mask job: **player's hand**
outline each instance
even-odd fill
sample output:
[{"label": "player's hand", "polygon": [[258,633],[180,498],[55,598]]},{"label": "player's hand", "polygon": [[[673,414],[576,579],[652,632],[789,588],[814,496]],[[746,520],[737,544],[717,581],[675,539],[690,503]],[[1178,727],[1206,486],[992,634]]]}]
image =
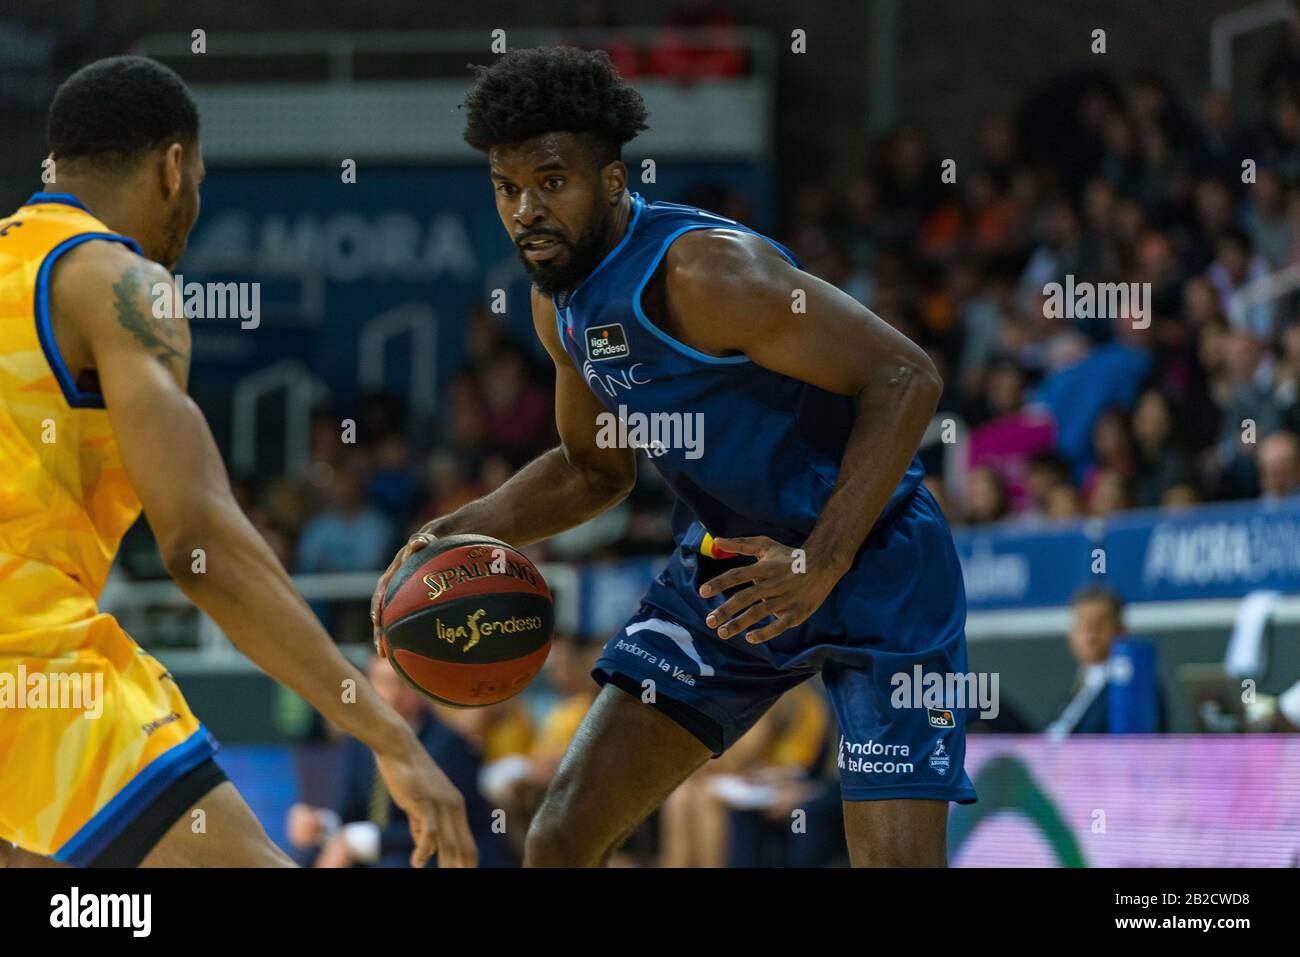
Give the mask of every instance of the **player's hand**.
[{"label": "player's hand", "polygon": [[403,561],[415,552],[427,547],[436,537],[428,530],[422,530],[413,535],[398,553],[390,565],[380,578],[372,595],[370,613],[373,629],[373,639],[376,652],[380,657],[387,658],[387,646],[383,638],[380,622],[380,614],[384,595],[392,578]]},{"label": "player's hand", "polygon": [[700,586],[699,594],[707,598],[744,584],[750,585],[730,597],[707,616],[706,622],[724,640],[744,632],[771,615],[774,621],[746,633],[746,640],[751,643],[765,642],[808,619],[819,607],[844,573],[845,569],[816,565],[794,549],[765,536],[750,537],[713,539],[715,546],[721,550],[757,558],[754,563],[728,570]]},{"label": "player's hand", "polygon": [[441,867],[476,867],[478,858],[477,849],[468,825],[464,797],[417,742],[404,754],[393,756],[376,755],[377,764],[394,801],[407,815],[415,846],[411,856],[411,867],[423,868],[435,852],[439,853]]}]

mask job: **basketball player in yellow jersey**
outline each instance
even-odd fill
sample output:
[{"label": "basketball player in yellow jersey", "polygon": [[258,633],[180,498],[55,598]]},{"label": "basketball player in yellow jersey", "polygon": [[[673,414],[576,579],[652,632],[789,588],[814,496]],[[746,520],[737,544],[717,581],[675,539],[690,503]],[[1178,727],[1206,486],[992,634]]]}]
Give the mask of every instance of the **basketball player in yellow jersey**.
[{"label": "basketball player in yellow jersey", "polygon": [[[185,320],[155,317],[156,286],[168,283],[199,211],[200,157],[197,110],[183,82],[173,71],[142,57],[99,60],[73,75],[56,93],[48,123],[57,192],[37,194],[0,224],[0,857],[27,864],[50,859],[80,866],[289,866],[213,759],[215,742],[191,712],[165,669],[95,605],[121,537],[143,508],[173,578],[251,660],[374,750],[392,797],[408,813],[416,846],[411,863],[421,867],[436,849],[444,866],[473,865],[477,858],[460,795],[424,751],[411,729],[338,652],[271,551],[238,507],[207,423],[186,392],[191,336]],[[195,548],[206,553],[206,572],[191,572]],[[191,809],[203,809],[206,828],[194,833]]]}]

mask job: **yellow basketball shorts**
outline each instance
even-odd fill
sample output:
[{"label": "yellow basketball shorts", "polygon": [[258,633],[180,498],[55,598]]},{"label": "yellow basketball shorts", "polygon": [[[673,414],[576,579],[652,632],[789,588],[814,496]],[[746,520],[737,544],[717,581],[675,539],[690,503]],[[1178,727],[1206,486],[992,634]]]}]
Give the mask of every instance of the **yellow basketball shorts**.
[{"label": "yellow basketball shorts", "polygon": [[192,713],[168,671],[126,634],[111,615],[100,613],[76,622],[0,635],[0,837],[31,852],[81,867],[95,862],[173,786],[211,758],[217,747],[214,739]]}]

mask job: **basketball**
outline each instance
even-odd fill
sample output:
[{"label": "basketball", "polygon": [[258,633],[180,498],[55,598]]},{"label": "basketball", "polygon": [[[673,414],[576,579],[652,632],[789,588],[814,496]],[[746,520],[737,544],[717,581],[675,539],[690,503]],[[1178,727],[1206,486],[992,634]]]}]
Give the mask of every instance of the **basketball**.
[{"label": "basketball", "polygon": [[411,555],[395,573],[383,598],[381,627],[393,668],[410,684],[432,700],[457,707],[482,707],[509,699],[524,689],[541,670],[550,651],[554,617],[551,590],[532,561],[504,542],[482,535],[457,535],[435,540],[430,546]]}]

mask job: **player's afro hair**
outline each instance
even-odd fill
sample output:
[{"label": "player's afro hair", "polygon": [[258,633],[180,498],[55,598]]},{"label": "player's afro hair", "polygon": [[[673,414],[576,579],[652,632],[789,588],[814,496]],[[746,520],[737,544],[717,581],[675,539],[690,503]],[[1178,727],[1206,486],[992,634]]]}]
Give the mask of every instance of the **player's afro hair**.
[{"label": "player's afro hair", "polygon": [[121,56],[96,61],[75,72],[57,90],[48,114],[47,139],[55,160],[90,159],[111,168],[129,164],[150,149],[176,142],[189,145],[198,137],[199,119],[197,107],[183,80],[170,67],[141,56]]},{"label": "player's afro hair", "polygon": [[467,120],[463,139],[474,148],[485,152],[494,145],[520,142],[545,133],[561,131],[593,134],[602,146],[601,164],[618,159],[622,146],[646,128],[647,113],[641,95],[622,79],[604,51],[586,51],[569,47],[554,46],[513,50],[488,67],[472,67],[477,79],[463,102]]}]

